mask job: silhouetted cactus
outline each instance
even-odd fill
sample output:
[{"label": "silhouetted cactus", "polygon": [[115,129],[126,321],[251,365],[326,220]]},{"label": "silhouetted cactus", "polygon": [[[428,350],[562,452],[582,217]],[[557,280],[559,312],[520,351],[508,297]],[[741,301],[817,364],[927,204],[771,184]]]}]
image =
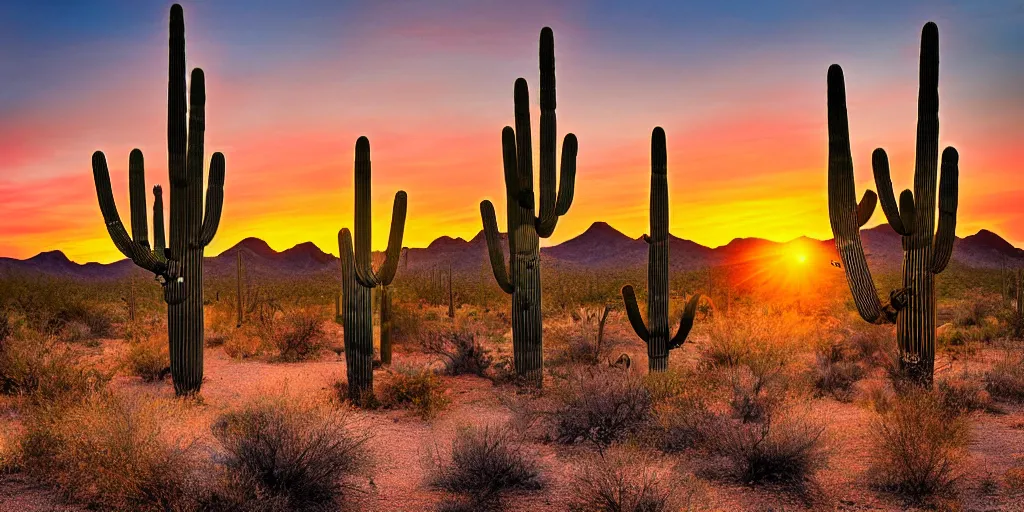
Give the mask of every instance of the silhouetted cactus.
[{"label": "silhouetted cactus", "polygon": [[828,107],[829,161],[828,180],[830,221],[835,240],[858,311],[866,321],[877,324],[896,323],[900,371],[911,380],[927,387],[931,385],[934,367],[935,321],[935,299],[934,276],[944,270],[950,259],[953,248],[958,194],[958,152],[950,146],[942,152],[941,182],[938,192],[939,225],[935,232],[936,187],[938,152],[938,32],[935,24],[929,22],[923,28],[921,42],[916,164],[913,190],[904,190],[897,205],[893,192],[887,156],[881,148],[874,151],[872,160],[876,185],[879,190],[882,207],[890,226],[902,236],[904,252],[902,288],[891,291],[889,303],[882,305],[868,267],[858,229],[869,220],[879,197],[868,189],[858,205],[856,200],[843,71],[838,65],[832,65],[828,72]]},{"label": "silhouetted cactus", "polygon": [[339,245],[341,256],[343,295],[343,322],[349,393],[351,399],[358,400],[367,392],[372,391],[373,325],[371,289],[381,286],[381,356],[384,363],[389,364],[391,359],[390,332],[390,295],[387,289],[396,274],[402,245],[407,208],[407,194],[403,191],[396,192],[389,241],[384,260],[377,272],[373,270],[371,260],[371,173],[369,140],[361,136],[357,141],[355,151],[355,243],[353,251],[352,237],[348,229],[344,227],[339,233]]},{"label": "silhouetted cactus", "polygon": [[679,329],[674,337],[669,338],[669,223],[667,179],[667,156],[665,131],[657,126],[652,132],[651,153],[650,234],[643,236],[648,245],[648,290],[647,307],[649,328],[645,323],[638,307],[634,290],[631,285],[624,286],[621,291],[628,318],[635,332],[647,345],[650,372],[667,370],[669,351],[682,345],[692,328],[700,295],[694,293],[686,304]]},{"label": "silhouetted cactus", "polygon": [[243,303],[244,299],[242,278],[243,274],[243,263],[241,249],[236,247],[236,296],[237,318],[236,328],[240,328],[243,323]]},{"label": "silhouetted cactus", "polygon": [[515,368],[517,375],[538,385],[542,384],[543,364],[539,238],[552,236],[559,217],[567,213],[572,203],[576,170],[577,140],[572,133],[565,135],[562,148],[560,182],[556,185],[556,105],[553,36],[551,29],[544,27],[540,35],[540,200],[539,217],[535,212],[535,197],[533,187],[533,161],[528,87],[525,78],[517,79],[514,86],[515,128],[505,126],[502,137],[510,260],[507,272],[500,243],[493,204],[485,199],[480,206],[492,270],[501,289],[512,296],[512,324]]},{"label": "silhouetted cactus", "polygon": [[129,159],[129,186],[132,235],[128,234],[119,217],[111,189],[109,172],[104,154],[98,151],[93,154],[92,165],[99,204],[109,233],[116,247],[137,265],[154,273],[162,283],[167,304],[171,370],[176,393],[181,395],[198,393],[202,384],[204,335],[202,266],[204,250],[216,233],[222,212],[225,163],[221,152],[212,155],[204,208],[203,173],[206,94],[203,71],[197,68],[192,71],[188,110],[188,124],[186,130],[186,79],[184,24],[181,5],[173,4],[170,13],[168,108],[168,138],[170,197],[170,247],[165,248],[162,199],[160,186],[154,187],[153,225],[153,249],[148,242],[143,154],[134,148]]}]

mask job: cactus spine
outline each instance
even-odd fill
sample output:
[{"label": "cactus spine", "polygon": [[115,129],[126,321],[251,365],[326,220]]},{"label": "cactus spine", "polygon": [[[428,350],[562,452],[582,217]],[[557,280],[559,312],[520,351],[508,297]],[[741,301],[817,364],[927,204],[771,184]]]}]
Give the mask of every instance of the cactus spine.
[{"label": "cactus spine", "polygon": [[629,285],[624,286],[621,291],[629,322],[636,333],[648,346],[649,372],[664,371],[668,368],[669,351],[683,345],[693,325],[696,309],[700,298],[700,294],[693,294],[686,304],[679,329],[674,337],[669,338],[669,222],[667,178],[667,155],[665,131],[657,126],[652,132],[651,151],[650,234],[643,237],[648,245],[648,289],[647,312],[649,327],[645,324],[640,312],[633,287]]},{"label": "cactus spine", "polygon": [[168,324],[172,378],[177,395],[199,393],[203,377],[203,351],[204,341],[202,265],[204,249],[212,240],[218,228],[223,204],[224,158],[221,153],[214,153],[211,160],[204,212],[203,169],[205,117],[205,88],[203,71],[197,67],[192,73],[186,126],[185,38],[182,7],[174,3],[170,12],[168,111],[168,140],[170,195],[170,247],[165,248],[161,188],[154,186],[153,245],[151,250],[147,236],[144,165],[142,152],[136,148],[130,153],[129,181],[132,234],[128,234],[118,214],[111,189],[109,172],[104,154],[98,151],[93,154],[92,167],[100,208],[110,236],[117,248],[137,265],[154,273],[163,286],[165,301],[168,305]]},{"label": "cactus spine", "polygon": [[[829,149],[828,183],[830,221],[835,240],[858,311],[866,321],[878,324],[893,323],[897,325],[900,370],[909,380],[924,386],[931,386],[934,366],[935,320],[935,299],[934,276],[944,270],[951,257],[954,240],[958,194],[958,152],[949,146],[941,154],[941,183],[938,189],[938,227],[935,231],[936,190],[938,155],[938,31],[934,22],[924,25],[921,38],[919,99],[914,190],[903,190],[898,206],[893,193],[887,156],[883,149],[875,149],[872,158],[875,180],[880,196],[868,189],[858,205],[856,200],[843,71],[838,65],[832,65],[828,72],[828,115]],[[867,222],[879,200],[889,224],[901,236],[904,251],[902,288],[891,291],[888,304],[881,303],[868,267],[858,229]]]},{"label": "cactus spine", "polygon": [[543,366],[540,269],[539,238],[552,236],[559,217],[568,212],[573,198],[578,144],[574,134],[566,134],[562,146],[560,183],[556,184],[556,105],[553,36],[551,29],[545,26],[540,33],[540,192],[539,217],[535,212],[535,197],[533,187],[533,161],[528,87],[525,78],[517,79],[514,86],[515,128],[505,126],[502,137],[510,260],[507,272],[492,203],[486,200],[481,203],[481,214],[493,273],[501,289],[512,296],[512,324],[515,368],[517,375],[539,386],[542,382]]},{"label": "cactus spine", "polygon": [[[385,259],[377,271],[373,270],[371,262],[371,173],[369,140],[365,137],[361,137],[357,140],[355,152],[355,243],[353,248],[352,235],[346,227],[339,232],[339,244],[342,268],[344,340],[350,400],[359,400],[368,392],[372,392],[372,366],[373,344],[372,300],[371,291],[378,286],[382,288],[382,360],[384,356],[385,325],[390,323],[390,296],[386,291],[396,274],[402,245],[407,208],[407,194],[403,191],[398,191],[395,196],[389,242],[385,254]],[[385,363],[390,363],[390,337],[388,333],[387,359]],[[384,317],[386,310],[389,318]]]}]

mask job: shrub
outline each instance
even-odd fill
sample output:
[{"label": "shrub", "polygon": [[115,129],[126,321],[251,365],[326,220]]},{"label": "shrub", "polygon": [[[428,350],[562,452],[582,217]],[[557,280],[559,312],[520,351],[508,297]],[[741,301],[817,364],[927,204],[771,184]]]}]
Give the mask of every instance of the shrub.
[{"label": "shrub", "polygon": [[213,426],[213,434],[226,451],[225,465],[231,476],[227,492],[222,491],[220,501],[250,502],[268,499],[288,510],[305,509],[335,505],[347,494],[356,488],[350,479],[366,472],[372,462],[366,446],[368,435],[353,428],[346,413],[321,406],[308,405],[283,396],[262,398],[221,416]]},{"label": "shrub", "polygon": [[224,352],[230,357],[237,359],[243,359],[261,356],[268,352],[267,345],[263,339],[252,332],[254,328],[245,327],[231,331],[223,345]]},{"label": "shrub", "polygon": [[878,366],[884,363],[887,355],[895,346],[894,338],[890,327],[882,325],[865,325],[858,323],[856,328],[844,336],[849,346],[854,352],[856,357],[874,366]]},{"label": "shrub", "polygon": [[715,388],[715,383],[708,379],[706,374],[697,374],[670,368],[668,371],[649,374],[645,377],[645,385],[649,392],[654,403],[654,427],[655,441],[661,451],[674,452],[704,446],[714,434],[718,418],[710,409],[711,389]]},{"label": "shrub", "polygon": [[[666,475],[641,454],[629,454],[596,457],[586,460],[573,472],[572,495],[569,499],[569,510],[581,512],[665,512],[689,509],[683,505],[683,486],[667,481]],[[694,489],[685,489],[686,498],[692,498]]]},{"label": "shrub", "polygon": [[984,376],[985,388],[991,396],[997,399],[1016,402],[1024,402],[1024,358],[1008,356],[995,363],[992,367]]},{"label": "shrub", "polygon": [[872,423],[870,433],[872,449],[871,473],[877,486],[915,500],[929,497],[946,491],[957,477],[957,467],[963,457],[968,440],[969,428],[966,417],[948,409],[940,396],[933,392],[919,391],[910,391],[896,399],[888,410],[880,414]]},{"label": "shrub", "polygon": [[126,357],[126,363],[132,374],[139,376],[143,381],[148,382],[163,380],[170,372],[169,346],[165,336],[157,335],[152,335],[130,343]]},{"label": "shrub", "polygon": [[936,381],[936,390],[944,407],[952,413],[967,413],[979,411],[995,411],[990,395],[985,389],[982,382],[965,376],[961,378],[947,378]]},{"label": "shrub", "polygon": [[809,419],[804,415],[788,411],[783,414],[773,414],[759,423],[745,423],[736,421],[722,422],[718,433],[715,450],[729,460],[736,476],[746,484],[777,483],[801,486],[810,480],[815,472],[827,463],[827,454],[824,447],[824,427]]},{"label": "shrub", "polygon": [[443,386],[439,378],[429,370],[402,366],[398,366],[389,372],[389,378],[383,381],[379,388],[377,400],[380,406],[386,408],[411,408],[424,419],[432,418],[447,405],[449,399],[445,396]]},{"label": "shrub", "polygon": [[281,360],[287,362],[295,362],[310,359],[317,356],[327,343],[321,315],[313,310],[301,309],[287,313],[275,330],[274,341],[279,351]]},{"label": "shrub", "polygon": [[784,398],[782,374],[782,364],[774,362],[771,358],[750,358],[747,364],[731,370],[732,394],[729,404],[735,417],[740,419],[745,423],[760,421],[769,415]]},{"label": "shrub", "polygon": [[428,353],[442,358],[445,368],[445,372],[449,375],[472,374],[483,377],[492,364],[490,351],[486,349],[477,341],[473,332],[465,329],[441,328],[443,329],[431,329],[424,333],[422,340],[424,350]]},{"label": "shrub", "polygon": [[502,492],[510,490],[536,490],[542,487],[541,475],[535,457],[528,453],[524,445],[509,428],[485,426],[465,428],[452,441],[450,459],[444,462],[435,462],[432,479],[435,486],[450,491],[469,495],[474,503],[482,506],[497,498]]},{"label": "shrub", "polygon": [[13,339],[5,341],[0,345],[0,390],[6,394],[31,394],[38,400],[53,400],[63,398],[76,400],[101,387],[109,381],[110,376],[93,369],[88,369],[80,363],[70,347],[49,338],[41,340]]},{"label": "shrub", "polygon": [[27,473],[56,487],[65,499],[104,509],[119,510],[192,510],[203,493],[202,479],[198,475],[199,464],[192,451],[168,440],[163,427],[166,412],[153,403],[146,403],[130,397],[95,393],[81,403],[64,407],[48,404],[36,410],[27,423],[25,436],[22,441],[23,465]]},{"label": "shrub", "polygon": [[566,444],[588,441],[602,447],[623,439],[648,425],[653,416],[652,398],[641,377],[629,371],[613,368],[590,367],[572,370],[561,383],[553,388],[552,394],[554,401],[553,410],[544,416],[553,428],[555,438],[558,442]]},{"label": "shrub", "polygon": [[865,375],[865,371],[855,359],[854,353],[843,344],[835,343],[819,348],[816,352],[814,365],[812,369],[813,384],[816,391],[819,395],[830,395],[838,400],[846,402],[851,400],[853,393],[853,385]]},{"label": "shrub", "polygon": [[0,309],[0,343],[2,343],[8,339],[11,335],[13,331],[14,327],[10,320],[9,313],[5,310]]}]

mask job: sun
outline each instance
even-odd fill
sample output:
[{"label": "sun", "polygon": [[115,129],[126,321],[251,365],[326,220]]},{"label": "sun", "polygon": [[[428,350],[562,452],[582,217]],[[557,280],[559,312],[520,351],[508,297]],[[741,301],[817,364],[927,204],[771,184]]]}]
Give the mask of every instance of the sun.
[{"label": "sun", "polygon": [[802,264],[806,263],[807,259],[807,257],[806,253],[800,252],[799,252],[795,254],[795,258],[798,263]]}]

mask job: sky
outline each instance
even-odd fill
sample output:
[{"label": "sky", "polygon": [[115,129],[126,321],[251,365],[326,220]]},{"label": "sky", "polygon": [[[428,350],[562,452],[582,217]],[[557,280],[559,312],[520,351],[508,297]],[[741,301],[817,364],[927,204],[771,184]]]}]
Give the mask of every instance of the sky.
[{"label": "sky", "polygon": [[[954,145],[960,152],[959,237],[987,228],[1024,247],[1024,91],[1024,4],[1018,0],[836,2],[816,0],[706,2],[518,1],[333,1],[184,0],[187,66],[204,68],[207,84],[207,165],[212,151],[224,152],[227,164],[223,220],[206,254],[217,254],[248,236],[260,237],[279,251],[308,240],[337,255],[337,230],[353,225],[353,148],[359,135],[370,137],[373,168],[373,246],[385,247],[395,191],[402,189],[410,196],[404,245],[422,248],[441,235],[470,238],[480,231],[479,201],[492,199],[504,227],[504,193],[500,132],[513,122],[513,82],[523,76],[530,84],[535,152],[538,133],[538,37],[543,25],[555,30],[558,140],[571,131],[580,140],[575,201],[545,246],[575,237],[596,221],[605,221],[634,238],[648,231],[650,131],[658,125],[667,130],[671,233],[714,247],[741,236],[787,241],[800,236],[830,239],[827,205],[826,72],[832,62],[845,70],[857,188],[873,188],[870,155],[877,146],[889,151],[895,189],[912,186],[920,32],[925,21],[937,22],[940,35],[940,146]],[[0,4],[0,255],[21,258],[57,248],[78,262],[121,259],[106,233],[92,182],[91,153],[100,149],[107,155],[119,209],[127,224],[127,162],[132,147],[146,154],[147,184],[166,184],[167,23],[171,2],[143,0],[6,0]],[[868,226],[885,222],[879,208]]]}]

